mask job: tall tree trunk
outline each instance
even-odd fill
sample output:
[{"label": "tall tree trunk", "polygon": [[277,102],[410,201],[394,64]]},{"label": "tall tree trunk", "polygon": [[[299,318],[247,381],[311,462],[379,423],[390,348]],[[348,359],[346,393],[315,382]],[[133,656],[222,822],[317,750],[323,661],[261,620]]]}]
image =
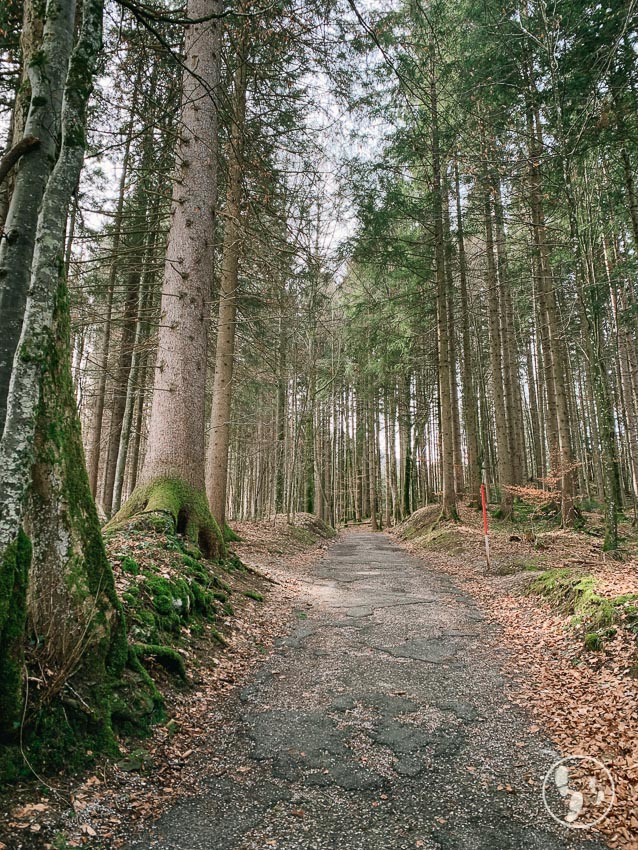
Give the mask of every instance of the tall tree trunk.
[{"label": "tall tree trunk", "polygon": [[449,360],[449,331],[447,285],[445,265],[445,252],[441,163],[438,118],[438,107],[435,62],[435,45],[433,41],[429,45],[430,55],[430,94],[431,148],[433,179],[432,201],[434,221],[436,283],[438,360],[439,380],[440,416],[442,480],[442,519],[458,519],[455,487],[453,425],[450,369],[453,368]]},{"label": "tall tree trunk", "polygon": [[113,305],[115,291],[121,258],[119,253],[122,234],[123,213],[132,144],[133,124],[137,100],[137,85],[134,90],[130,120],[127,129],[119,186],[118,199],[113,220],[113,231],[111,249],[111,259],[107,289],[106,309],[99,358],[97,391],[88,444],[88,473],[92,493],[96,498],[102,445],[102,433],[111,341]]},{"label": "tall tree trunk", "polygon": [[[24,590],[28,571],[29,593],[29,620],[40,639],[41,669],[62,688],[73,675],[73,696],[83,704],[81,710],[46,707],[49,721],[76,724],[89,733],[82,743],[93,737],[95,746],[114,747],[110,723],[111,685],[119,676],[126,658],[126,636],[110,568],[105,554],[96,513],[87,478],[70,367],[69,293],[61,276],[67,212],[83,163],[87,103],[101,43],[103,0],[84,0],[79,36],[70,59],[71,44],[67,27],[74,19],[74,3],[70,0],[48,5],[40,70],[44,75],[59,66],[65,69],[60,79],[66,80],[63,110],[59,98],[47,98],[43,108],[47,125],[62,127],[62,144],[38,208],[32,197],[12,196],[15,217],[27,221],[26,211],[38,221],[28,298],[7,401],[7,414],[0,450],[0,559],[4,581],[11,572],[9,605],[0,599],[0,687],[3,733],[16,719],[20,708],[22,668],[19,649],[25,612]],[[30,565],[23,520],[33,543],[33,560]],[[11,624],[12,645],[5,643],[7,623]],[[14,201],[28,208],[17,210]]]},{"label": "tall tree trunk", "polygon": [[[31,98],[31,87],[28,70],[34,56],[41,47],[45,17],[45,0],[24,0],[22,23],[20,38],[21,67],[8,137],[7,152],[13,148],[26,136],[25,129]],[[15,184],[18,166],[15,166],[0,184],[0,234],[4,231],[12,195]]]},{"label": "tall tree trunk", "polygon": [[205,496],[205,400],[208,322],[212,287],[217,171],[218,88],[220,68],[220,28],[221,0],[188,0],[187,18],[199,22],[188,24],[185,36],[183,86],[172,208],[163,283],[157,360],[146,455],[138,487],[113,520],[120,521],[139,513],[160,510],[172,515],[178,529],[199,542],[205,553],[212,554],[224,549],[220,530],[211,516]]},{"label": "tall tree trunk", "polygon": [[368,472],[370,509],[371,529],[376,532],[379,528],[377,517],[377,499],[376,476],[376,443],[377,439],[376,428],[376,401],[372,393],[368,398],[368,402],[366,406],[367,432]]},{"label": "tall tree trunk", "polygon": [[462,369],[462,387],[463,407],[468,459],[468,505],[480,505],[481,457],[478,435],[476,394],[473,375],[470,327],[470,310],[467,281],[467,266],[461,202],[458,162],[455,157],[454,166],[458,248],[459,260],[461,329],[463,358]]},{"label": "tall tree trunk", "polygon": [[521,485],[526,480],[525,458],[525,450],[517,343],[506,245],[505,216],[502,199],[501,182],[498,175],[493,175],[495,240],[498,269],[498,278],[501,330],[501,341],[503,357],[503,381],[507,414],[512,473],[512,484]]},{"label": "tall tree trunk", "polygon": [[246,30],[237,51],[237,67],[234,83],[234,93],[232,109],[232,125],[229,152],[228,183],[226,199],[222,264],[220,283],[217,340],[211,418],[210,444],[207,461],[207,491],[211,512],[222,530],[225,522],[228,469],[228,452],[230,428],[237,300],[238,271],[242,234],[240,215],[243,173],[243,156],[247,77],[246,58]]},{"label": "tall tree trunk", "polygon": [[454,277],[452,264],[453,248],[451,233],[448,184],[447,179],[443,179],[443,209],[445,249],[445,265],[447,289],[447,302],[446,307],[448,326],[448,333],[450,389],[454,461],[455,491],[458,496],[462,496],[464,489],[464,475],[462,457],[462,445],[457,372],[457,351],[454,309]]},{"label": "tall tree trunk", "polygon": [[[45,20],[40,53],[44,60],[30,62],[27,69],[31,92],[31,99],[23,134],[40,140],[40,145],[23,158],[16,175],[4,229],[4,237],[0,241],[0,432],[4,424],[14,356],[20,337],[28,290],[36,238],[37,218],[32,212],[40,207],[50,174],[55,162],[60,138],[60,120],[63,92],[73,40],[76,5],[74,0],[58,0],[50,3]],[[33,16],[33,25],[37,28],[37,18]],[[55,50],[50,49],[51,42],[55,43]]]},{"label": "tall tree trunk", "polygon": [[485,165],[484,174],[484,220],[486,244],[486,282],[488,313],[490,360],[492,391],[496,431],[496,446],[499,484],[501,493],[500,509],[503,518],[510,518],[513,508],[513,496],[510,488],[513,482],[511,445],[509,436],[506,405],[503,381],[503,359],[499,292],[493,230],[492,196],[493,190],[487,167],[488,151],[484,148]]}]

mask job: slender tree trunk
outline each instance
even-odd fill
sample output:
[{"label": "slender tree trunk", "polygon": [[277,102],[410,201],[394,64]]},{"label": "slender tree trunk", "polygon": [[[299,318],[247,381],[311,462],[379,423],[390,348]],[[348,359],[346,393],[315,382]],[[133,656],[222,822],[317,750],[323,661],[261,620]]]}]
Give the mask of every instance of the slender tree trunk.
[{"label": "slender tree trunk", "polygon": [[435,45],[430,43],[430,99],[431,121],[431,146],[433,181],[433,207],[435,238],[435,257],[437,292],[437,327],[440,415],[442,480],[442,518],[458,520],[455,485],[453,441],[453,425],[450,370],[453,368],[449,361],[449,325],[447,305],[447,281],[445,267],[445,254],[441,163],[438,120],[438,108],[435,69]]},{"label": "slender tree trunk", "polygon": [[377,518],[376,477],[376,429],[375,425],[376,411],[376,406],[374,397],[370,396],[366,406],[367,430],[368,474],[370,511],[371,526],[373,531],[377,531],[379,527]]},{"label": "slender tree trunk", "polygon": [[222,529],[225,521],[229,438],[231,411],[238,273],[242,234],[240,216],[243,173],[243,153],[247,79],[246,56],[246,36],[244,35],[237,53],[237,70],[235,75],[231,138],[229,152],[228,183],[225,210],[223,253],[220,287],[217,339],[211,420],[211,431],[207,465],[207,491],[212,514]]},{"label": "slender tree trunk", "polygon": [[111,327],[115,286],[117,274],[117,264],[121,230],[123,206],[130,151],[131,137],[129,132],[123,160],[119,189],[118,203],[115,211],[114,222],[111,266],[107,288],[107,298],[98,369],[98,383],[90,435],[88,443],[88,472],[91,490],[94,497],[96,496],[101,452],[102,433],[111,338]]},{"label": "slender tree trunk", "polygon": [[454,278],[452,265],[453,249],[451,234],[448,187],[446,179],[443,179],[443,207],[445,249],[445,263],[447,294],[447,301],[446,308],[448,325],[449,369],[454,461],[455,489],[457,495],[462,496],[464,489],[464,478],[462,458],[462,445],[457,372],[457,355],[456,334],[454,314]]},{"label": "slender tree trunk", "polygon": [[[486,238],[486,286],[487,294],[491,377],[496,433],[496,446],[499,484],[501,493],[500,508],[503,518],[511,517],[513,506],[513,496],[510,488],[513,482],[511,445],[509,438],[506,405],[503,383],[503,360],[499,294],[493,230],[492,195],[493,189],[485,166],[484,179],[484,222]],[[489,153],[484,150],[485,162]]]},{"label": "slender tree trunk", "polygon": [[481,463],[481,455],[478,436],[476,391],[474,386],[470,326],[470,308],[468,295],[467,266],[460,192],[460,185],[458,163],[455,158],[454,166],[459,264],[460,286],[460,303],[462,346],[463,355],[462,376],[463,409],[468,457],[468,503],[473,506],[480,505]]}]

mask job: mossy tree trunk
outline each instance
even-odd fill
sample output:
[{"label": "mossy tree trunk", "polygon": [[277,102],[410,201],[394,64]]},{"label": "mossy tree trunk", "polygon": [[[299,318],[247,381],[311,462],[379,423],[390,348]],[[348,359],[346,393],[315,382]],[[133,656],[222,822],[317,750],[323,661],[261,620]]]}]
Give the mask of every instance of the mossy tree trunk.
[{"label": "mossy tree trunk", "polygon": [[60,136],[60,119],[62,99],[72,45],[76,4],[75,0],[50,0],[41,34],[37,8],[31,4],[25,11],[25,22],[33,32],[22,40],[29,50],[27,71],[31,97],[23,132],[40,140],[39,146],[22,160],[17,170],[4,228],[4,238],[0,242],[0,432],[5,420],[13,360],[20,337],[30,278],[38,221],[37,214],[55,159]]},{"label": "mossy tree trunk", "polygon": [[[91,736],[94,746],[111,745],[110,718],[110,686],[125,663],[127,650],[124,624],[100,534],[99,523],[88,484],[70,368],[71,359],[67,289],[62,274],[66,216],[83,161],[87,106],[96,60],[101,48],[103,0],[84,0],[81,28],[68,68],[61,121],[62,144],[43,196],[41,209],[31,204],[31,214],[38,221],[29,292],[20,341],[13,364],[4,434],[0,446],[0,552],[3,597],[0,601],[0,616],[3,620],[0,666],[14,675],[0,680],[4,726],[21,713],[22,692],[18,673],[24,639],[25,592],[28,580],[27,611],[47,673],[43,697],[60,696],[65,703],[66,718]],[[70,11],[52,3],[49,8],[57,23],[74,19]],[[55,39],[46,42],[47,49],[56,52]],[[68,33],[60,33],[63,46]]]},{"label": "mossy tree trunk", "polygon": [[[24,0],[20,38],[20,69],[7,142],[7,152],[25,137],[25,124],[28,116],[31,96],[31,88],[28,71],[32,58],[41,46],[45,13],[45,0]],[[0,183],[0,231],[4,230],[16,178],[17,169],[13,169]]]}]

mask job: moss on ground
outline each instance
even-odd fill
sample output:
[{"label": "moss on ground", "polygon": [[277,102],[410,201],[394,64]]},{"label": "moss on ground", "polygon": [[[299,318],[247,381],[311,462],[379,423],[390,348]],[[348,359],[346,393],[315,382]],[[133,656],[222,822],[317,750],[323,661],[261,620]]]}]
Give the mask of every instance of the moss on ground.
[{"label": "moss on ground", "polygon": [[627,594],[615,597],[602,596],[596,592],[596,578],[591,575],[584,575],[567,567],[545,571],[529,585],[529,592],[540,595],[572,617],[572,624],[584,631],[584,642],[587,649],[598,651],[603,648],[605,639],[612,638],[619,626],[638,633],[638,594]]},{"label": "moss on ground", "polygon": [[180,572],[159,574],[159,568],[152,562],[139,569],[135,583],[131,583],[123,595],[123,601],[129,623],[129,638],[146,646],[167,646],[179,640],[182,628],[200,619],[213,622],[222,611],[222,606],[227,603],[230,592],[229,586],[216,576],[205,561],[198,561],[185,553],[178,562]]},{"label": "moss on ground", "polygon": [[456,522],[442,519],[440,505],[430,505],[416,511],[397,527],[396,533],[399,538],[417,544],[421,549],[449,554],[462,554],[465,548],[462,534],[459,530]]}]

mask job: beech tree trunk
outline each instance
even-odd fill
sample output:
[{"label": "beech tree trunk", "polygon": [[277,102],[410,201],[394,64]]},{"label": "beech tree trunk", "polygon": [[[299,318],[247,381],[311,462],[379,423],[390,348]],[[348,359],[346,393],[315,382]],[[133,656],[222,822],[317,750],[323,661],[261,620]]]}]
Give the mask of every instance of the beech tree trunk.
[{"label": "beech tree trunk", "polygon": [[[0,689],[3,731],[18,715],[21,699],[20,678],[22,674],[20,644],[25,613],[24,590],[29,576],[28,615],[36,635],[41,667],[52,698],[73,676],[73,692],[83,705],[80,711],[47,707],[48,713],[58,711],[60,722],[79,725],[90,735],[82,741],[83,747],[93,738],[96,745],[115,748],[110,725],[110,689],[127,659],[126,636],[110,568],[105,554],[85,466],[71,372],[69,310],[66,284],[62,276],[67,211],[83,164],[87,103],[101,43],[103,0],[84,0],[79,37],[72,53],[67,27],[75,12],[73,0],[48,5],[40,73],[64,67],[65,90],[63,111],[60,98],[47,98],[45,105],[48,125],[62,128],[62,143],[38,210],[31,197],[13,193],[12,210],[24,222],[31,216],[37,223],[29,290],[19,344],[12,371],[4,433],[0,445],[0,557],[3,579],[11,572],[9,603],[0,598]],[[13,645],[5,643],[6,626],[11,625]],[[31,536],[33,559],[31,563],[27,533]]]},{"label": "beech tree trunk", "polygon": [[[41,205],[44,193],[57,153],[60,136],[60,118],[64,88],[73,41],[76,0],[52,0],[44,24],[40,53],[46,59],[36,62],[30,61],[27,70],[31,92],[31,99],[23,134],[40,140],[39,146],[22,159],[16,175],[4,229],[4,237],[0,241],[0,431],[4,425],[14,356],[20,337],[31,272],[38,218],[34,213]],[[35,13],[30,20],[35,29],[39,26]],[[33,32],[34,47],[39,43],[38,34]]]}]

